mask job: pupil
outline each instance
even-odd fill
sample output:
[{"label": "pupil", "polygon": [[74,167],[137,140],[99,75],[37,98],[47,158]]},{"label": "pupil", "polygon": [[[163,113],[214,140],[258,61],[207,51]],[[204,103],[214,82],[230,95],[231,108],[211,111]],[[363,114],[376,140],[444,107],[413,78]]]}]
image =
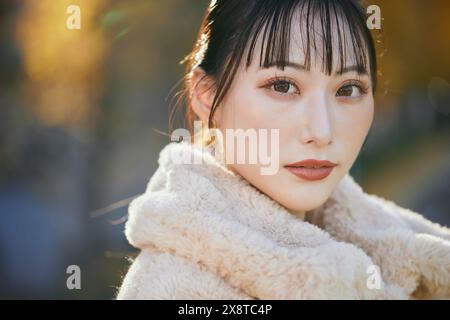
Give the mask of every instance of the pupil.
[{"label": "pupil", "polygon": [[351,86],[347,86],[343,88],[341,88],[341,92],[339,93],[342,95],[349,96],[352,94],[353,88]]},{"label": "pupil", "polygon": [[289,91],[289,83],[285,82],[281,82],[276,84],[275,85],[275,89],[276,91],[280,91],[285,93]]}]

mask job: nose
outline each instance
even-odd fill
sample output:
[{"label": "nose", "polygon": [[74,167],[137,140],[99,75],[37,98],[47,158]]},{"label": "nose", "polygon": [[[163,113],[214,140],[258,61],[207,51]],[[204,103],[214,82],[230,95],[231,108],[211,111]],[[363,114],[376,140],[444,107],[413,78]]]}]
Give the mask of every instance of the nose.
[{"label": "nose", "polygon": [[332,143],[332,128],[330,119],[329,104],[324,94],[319,92],[311,97],[309,97],[301,107],[300,122],[301,122],[299,136],[301,143],[306,144],[314,144],[319,147],[323,147]]}]

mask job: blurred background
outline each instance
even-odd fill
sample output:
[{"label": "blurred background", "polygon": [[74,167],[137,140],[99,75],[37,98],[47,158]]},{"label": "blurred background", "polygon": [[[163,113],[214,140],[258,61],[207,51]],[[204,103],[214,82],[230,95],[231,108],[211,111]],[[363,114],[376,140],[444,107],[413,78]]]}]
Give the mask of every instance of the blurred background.
[{"label": "blurred background", "polygon": [[[0,0],[0,298],[112,299],[129,265],[126,257],[137,252],[125,241],[123,219],[128,207],[109,207],[109,213],[95,217],[97,210],[143,192],[150,176],[156,170],[158,153],[169,140],[161,132],[168,132],[170,97],[183,75],[184,66],[178,63],[192,49],[208,0]],[[450,1],[373,0],[381,9],[383,31],[373,33],[378,42],[380,71],[374,124],[351,173],[367,192],[388,198],[444,225],[450,225],[450,38]],[[70,30],[66,27],[67,7],[73,3],[81,8],[81,29]],[[68,290],[66,267],[75,264],[81,268],[81,290]]]}]

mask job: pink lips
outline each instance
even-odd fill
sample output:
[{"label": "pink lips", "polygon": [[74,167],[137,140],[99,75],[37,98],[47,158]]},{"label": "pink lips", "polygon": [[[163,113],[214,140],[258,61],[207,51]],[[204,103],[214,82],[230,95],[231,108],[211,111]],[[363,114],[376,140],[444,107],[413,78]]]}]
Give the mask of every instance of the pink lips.
[{"label": "pink lips", "polygon": [[320,180],[325,178],[331,173],[333,169],[337,164],[326,160],[307,159],[302,161],[296,162],[283,166],[293,174],[300,178],[311,181]]}]

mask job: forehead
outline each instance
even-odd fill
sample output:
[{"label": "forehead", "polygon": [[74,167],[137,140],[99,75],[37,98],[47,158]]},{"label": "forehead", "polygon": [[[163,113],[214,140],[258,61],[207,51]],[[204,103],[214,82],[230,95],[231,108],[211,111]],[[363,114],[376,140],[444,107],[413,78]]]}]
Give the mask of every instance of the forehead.
[{"label": "forehead", "polygon": [[333,64],[333,69],[337,69],[338,63],[342,58],[344,66],[357,64],[350,31],[347,21],[339,14],[335,15],[330,13],[330,20],[323,19],[318,15],[308,18],[307,13],[299,9],[294,12],[290,29],[289,42],[289,61],[299,62],[305,65],[305,55],[309,49],[312,66],[319,67],[326,60],[327,50],[331,53]]},{"label": "forehead", "polygon": [[[272,62],[292,62],[304,65],[307,69],[316,68],[323,72],[330,73],[352,66],[356,66],[369,72],[368,67],[368,51],[362,35],[350,25],[347,16],[337,9],[322,10],[312,9],[305,6],[298,6],[287,17],[288,19],[266,22],[259,33],[253,35],[256,39],[254,50],[249,59],[251,63],[250,67],[263,66]],[[249,54],[249,45],[246,52]]]}]

